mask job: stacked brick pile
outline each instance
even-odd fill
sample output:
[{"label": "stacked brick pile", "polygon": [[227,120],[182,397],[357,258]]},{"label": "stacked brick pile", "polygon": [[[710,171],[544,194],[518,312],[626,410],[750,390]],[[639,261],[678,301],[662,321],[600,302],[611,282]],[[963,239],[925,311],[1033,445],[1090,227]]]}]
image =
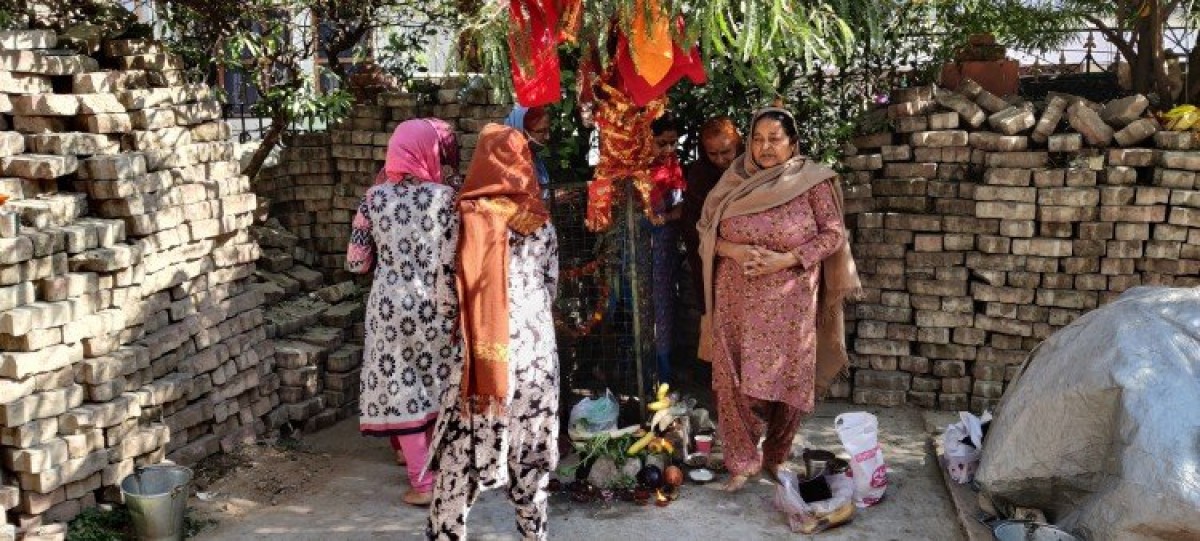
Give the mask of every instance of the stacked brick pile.
[{"label": "stacked brick pile", "polygon": [[1200,148],[1191,134],[1158,132],[1158,122],[1144,117],[1148,101],[1139,95],[1100,106],[1072,96],[1052,96],[1042,105],[1000,99],[968,81],[958,92],[928,87],[901,90],[889,109],[894,131],[859,138],[847,159],[847,196],[855,250],[868,297],[855,308],[853,400],[860,403],[895,405],[907,403],[953,410],[981,410],[995,405],[1030,350],[1043,338],[1131,287],[1142,284],[1200,286],[1200,194],[1195,177],[1200,168]]},{"label": "stacked brick pile", "polygon": [[46,31],[0,31],[0,193],[10,198],[0,215],[0,503],[21,528],[68,519],[97,501],[119,499],[118,482],[137,466],[169,459],[190,463],[266,431],[264,420],[279,402],[271,384],[274,353],[263,317],[261,293],[248,287],[260,250],[249,232],[256,203],[247,178],[241,176],[215,96],[206,86],[184,84],[180,61],[147,41],[111,41],[96,59],[55,50],[56,34]]},{"label": "stacked brick pile", "polygon": [[270,202],[269,213],[287,230],[301,239],[296,250],[296,258],[335,281],[351,279],[344,271],[345,253],[351,228],[350,224],[362,196],[373,183],[386,155],[387,144],[393,130],[401,121],[430,116],[443,119],[456,126],[461,153],[460,170],[465,170],[474,150],[479,132],[486,123],[500,121],[510,109],[487,88],[467,86],[462,79],[447,79],[435,90],[426,94],[388,93],[379,95],[375,104],[356,106],[345,121],[328,132],[298,135],[289,140],[278,165],[264,170],[256,180],[255,191]]},{"label": "stacked brick pile", "polygon": [[357,411],[358,377],[362,356],[361,342],[364,333],[362,292],[352,281],[324,287],[321,274],[296,264],[292,255],[301,249],[296,236],[283,229],[273,218],[266,224],[252,228],[255,235],[265,251],[255,278],[261,281],[251,286],[263,295],[266,305],[267,334],[275,339],[276,377],[273,381],[280,399],[280,406],[268,416],[270,426],[288,426],[292,430],[310,431],[325,427]]}]

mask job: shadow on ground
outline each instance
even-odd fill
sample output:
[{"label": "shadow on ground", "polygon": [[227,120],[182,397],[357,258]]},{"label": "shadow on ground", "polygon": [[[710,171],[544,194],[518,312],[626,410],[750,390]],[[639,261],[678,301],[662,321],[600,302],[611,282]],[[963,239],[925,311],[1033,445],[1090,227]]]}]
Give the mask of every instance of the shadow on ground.
[{"label": "shadow on ground", "polygon": [[[387,441],[358,436],[356,419],[350,419],[310,437],[296,450],[270,453],[235,470],[205,488],[207,501],[191,500],[200,517],[217,520],[217,526],[202,533],[197,540],[269,539],[315,541],[422,538],[426,513],[399,503],[407,486],[403,469],[395,465]],[[800,538],[789,532],[784,517],[770,508],[774,485],[762,481],[733,496],[710,486],[685,485],[681,498],[667,508],[641,507],[622,502],[577,504],[558,494],[552,498],[551,539],[576,540],[636,539],[738,541]],[[889,493],[882,504],[860,512],[849,525],[813,537],[832,540],[958,540],[964,538],[927,443],[928,434],[920,409],[867,409],[879,416],[883,449],[891,471]],[[470,538],[482,540],[518,539],[510,507],[502,492],[486,492],[470,516]],[[862,408],[834,403],[821,405],[795,440],[798,453],[805,445],[842,451],[832,426],[837,413]]]}]

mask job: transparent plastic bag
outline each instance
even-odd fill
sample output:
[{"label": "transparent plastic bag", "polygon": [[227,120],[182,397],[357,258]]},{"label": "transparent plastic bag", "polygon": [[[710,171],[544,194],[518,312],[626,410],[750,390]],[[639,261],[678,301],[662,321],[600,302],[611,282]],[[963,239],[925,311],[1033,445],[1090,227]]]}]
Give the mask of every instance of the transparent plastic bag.
[{"label": "transparent plastic bag", "polygon": [[617,428],[619,409],[619,404],[611,391],[606,390],[605,395],[601,397],[581,399],[572,409],[569,418],[569,426],[585,433],[595,433],[606,432]]},{"label": "transparent plastic bag", "polygon": [[971,482],[978,467],[982,450],[983,425],[991,421],[991,415],[986,411],[982,417],[977,417],[968,412],[960,412],[960,422],[947,426],[943,436],[943,449],[947,471],[952,480],[959,484],[965,484]]},{"label": "transparent plastic bag", "polygon": [[832,497],[825,500],[811,503],[803,501],[799,489],[800,480],[795,472],[780,470],[779,475],[780,484],[776,488],[774,503],[775,508],[787,515],[790,529],[794,532],[808,534],[816,533],[847,523],[853,515],[855,507],[853,501],[855,487],[853,479],[843,474],[832,474],[824,476],[830,487]]}]

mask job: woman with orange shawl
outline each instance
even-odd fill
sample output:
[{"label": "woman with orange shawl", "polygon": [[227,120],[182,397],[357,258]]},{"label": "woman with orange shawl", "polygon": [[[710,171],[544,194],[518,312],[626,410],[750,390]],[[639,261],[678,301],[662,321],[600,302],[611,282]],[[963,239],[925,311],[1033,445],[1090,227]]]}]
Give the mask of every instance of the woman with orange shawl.
[{"label": "woman with orange shawl", "polygon": [[427,532],[429,539],[465,539],[468,513],[479,491],[505,486],[516,509],[517,526],[524,539],[546,539],[547,509],[546,487],[557,460],[559,385],[558,361],[551,306],[556,290],[558,274],[556,234],[543,203],[527,139],[519,130],[491,123],[483,129],[459,197],[460,235],[458,250],[458,282],[465,361],[451,375],[434,439],[434,461],[438,474]]},{"label": "woman with orange shawl", "polygon": [[707,311],[702,324],[701,357],[712,361],[713,387],[719,417],[718,430],[727,467],[733,476],[724,488],[734,492],[764,468],[773,476],[789,456],[793,438],[801,422],[846,363],[842,301],[860,286],[847,241],[838,179],[834,171],[799,154],[796,119],[784,109],[770,108],[757,112],[751,125],[750,151],[736,159],[707,197],[698,226]]}]

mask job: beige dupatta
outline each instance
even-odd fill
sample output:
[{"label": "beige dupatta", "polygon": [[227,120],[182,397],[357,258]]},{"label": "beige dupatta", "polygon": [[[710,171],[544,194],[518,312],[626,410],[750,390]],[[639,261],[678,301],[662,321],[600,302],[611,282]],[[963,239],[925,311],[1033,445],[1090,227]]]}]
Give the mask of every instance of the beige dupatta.
[{"label": "beige dupatta", "polygon": [[[753,162],[748,151],[737,158],[706,199],[697,227],[700,238],[700,253],[706,312],[702,319],[699,358],[710,361],[713,336],[711,325],[714,302],[715,259],[718,228],[722,219],[763,212],[791,201],[819,184],[829,182],[838,208],[843,213],[842,193],[836,172],[825,166],[812,162],[797,152],[785,163],[762,170]],[[851,252],[847,234],[840,248],[820,263],[821,280],[818,289],[817,354],[815,377],[816,398],[821,398],[848,363],[845,343],[844,312],[843,302],[861,294],[861,284]],[[751,127],[766,112],[780,112],[795,121],[790,113],[781,108],[766,108],[756,112]]]}]

